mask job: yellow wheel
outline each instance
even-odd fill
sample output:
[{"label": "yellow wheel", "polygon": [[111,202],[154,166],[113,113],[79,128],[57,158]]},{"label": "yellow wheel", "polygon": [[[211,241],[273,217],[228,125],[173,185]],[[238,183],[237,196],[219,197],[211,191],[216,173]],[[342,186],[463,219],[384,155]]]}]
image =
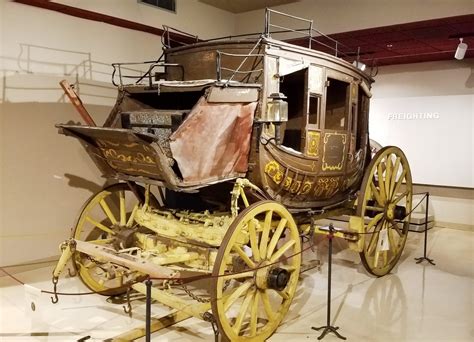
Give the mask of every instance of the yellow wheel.
[{"label": "yellow wheel", "polygon": [[358,199],[357,214],[365,220],[365,230],[361,238],[363,242],[363,249],[360,253],[361,259],[368,272],[377,276],[382,276],[390,272],[401,256],[407,237],[412,206],[412,179],[408,162],[404,154],[399,148],[392,146],[387,146],[378,151],[367,168],[362,184]]},{"label": "yellow wheel", "polygon": [[212,311],[224,338],[231,341],[263,341],[272,335],[286,315],[296,290],[301,264],[301,248],[299,232],[294,220],[286,208],[280,204],[272,201],[261,201],[247,207],[235,219],[229,228],[219,249],[213,271],[214,280],[211,295]]},{"label": "yellow wheel", "polygon": [[[110,247],[117,250],[135,247],[134,233],[137,228],[133,219],[133,214],[139,205],[139,201],[126,183],[118,183],[107,187],[91,197],[85,204],[73,230],[72,238]],[[73,258],[75,268],[84,284],[92,290],[105,295],[116,295],[126,292],[126,283],[135,279],[136,275],[110,263],[97,260],[85,254],[77,252]],[[137,186],[137,190],[143,195],[145,191],[142,187]],[[151,195],[150,203],[157,203]]]}]

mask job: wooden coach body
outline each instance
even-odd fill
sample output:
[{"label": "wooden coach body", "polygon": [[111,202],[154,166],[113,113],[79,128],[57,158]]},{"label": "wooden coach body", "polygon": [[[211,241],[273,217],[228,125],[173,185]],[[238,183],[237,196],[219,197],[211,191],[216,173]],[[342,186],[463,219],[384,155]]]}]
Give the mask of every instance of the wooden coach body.
[{"label": "wooden coach body", "polygon": [[[190,192],[240,177],[245,177],[265,191],[266,195],[290,208],[319,208],[343,202],[359,189],[364,169],[370,157],[368,151],[368,118],[371,78],[344,60],[325,53],[267,38],[257,40],[207,42],[167,49],[160,80],[134,84],[120,86],[116,105],[102,128],[61,125],[62,132],[79,137],[105,177],[159,184],[173,191]],[[284,118],[275,118],[272,109],[275,93],[287,104],[288,111]]]}]

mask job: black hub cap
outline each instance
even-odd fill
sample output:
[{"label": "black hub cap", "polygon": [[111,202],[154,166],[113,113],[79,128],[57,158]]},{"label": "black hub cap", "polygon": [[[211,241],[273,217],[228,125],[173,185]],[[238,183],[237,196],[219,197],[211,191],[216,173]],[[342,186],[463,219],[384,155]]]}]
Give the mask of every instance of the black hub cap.
[{"label": "black hub cap", "polygon": [[278,267],[271,270],[270,271],[268,275],[267,284],[268,288],[270,288],[278,291],[282,291],[286,286],[290,278],[290,273],[286,270]]}]

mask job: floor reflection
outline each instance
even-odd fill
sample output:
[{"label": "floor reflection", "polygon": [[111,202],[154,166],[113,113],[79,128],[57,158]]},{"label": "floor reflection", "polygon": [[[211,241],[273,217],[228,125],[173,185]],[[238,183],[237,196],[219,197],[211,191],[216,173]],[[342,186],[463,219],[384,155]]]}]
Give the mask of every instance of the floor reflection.
[{"label": "floor reflection", "polygon": [[367,290],[364,299],[361,309],[361,325],[365,326],[366,330],[373,332],[374,338],[380,333],[387,338],[393,338],[393,340],[405,339],[407,330],[407,304],[406,295],[402,283],[397,275],[391,274],[384,277],[375,279]]}]

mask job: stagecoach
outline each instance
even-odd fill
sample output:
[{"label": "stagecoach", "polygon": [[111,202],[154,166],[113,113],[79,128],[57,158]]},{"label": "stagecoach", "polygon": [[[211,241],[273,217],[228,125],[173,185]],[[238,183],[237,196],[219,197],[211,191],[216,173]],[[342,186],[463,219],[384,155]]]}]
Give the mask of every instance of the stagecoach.
[{"label": "stagecoach", "polygon": [[[295,294],[302,263],[302,241],[306,236],[312,244],[314,234],[330,234],[348,241],[350,247],[359,253],[363,264],[371,275],[382,276],[390,272],[400,258],[407,237],[412,201],[412,185],[409,165],[403,152],[398,147],[384,147],[371,157],[369,142],[368,120],[372,78],[349,61],[336,55],[313,49],[325,36],[315,33],[310,20],[305,40],[311,46],[301,46],[273,38],[271,18],[282,13],[267,10],[265,32],[257,37],[229,38],[201,41],[196,37],[186,36],[186,44],[176,45],[169,29],[164,35],[166,48],[160,60],[146,64],[145,73],[135,76],[126,73],[129,63],[114,64],[114,82],[118,88],[117,101],[103,126],[97,127],[73,92],[65,86],[88,125],[57,124],[61,134],[77,138],[105,178],[117,181],[91,197],[84,205],[73,229],[71,238],[62,245],[63,253],[53,275],[54,283],[70,258],[82,281],[92,290],[104,295],[118,295],[130,288],[145,294],[144,278],[154,279],[152,298],[187,315],[214,322],[225,339],[233,341],[263,341],[273,334],[287,313]],[[318,224],[318,219],[347,214],[349,224],[347,229],[329,229]],[[191,290],[184,279],[206,279],[205,288]],[[174,292],[176,288],[189,294],[186,299]]]}]

